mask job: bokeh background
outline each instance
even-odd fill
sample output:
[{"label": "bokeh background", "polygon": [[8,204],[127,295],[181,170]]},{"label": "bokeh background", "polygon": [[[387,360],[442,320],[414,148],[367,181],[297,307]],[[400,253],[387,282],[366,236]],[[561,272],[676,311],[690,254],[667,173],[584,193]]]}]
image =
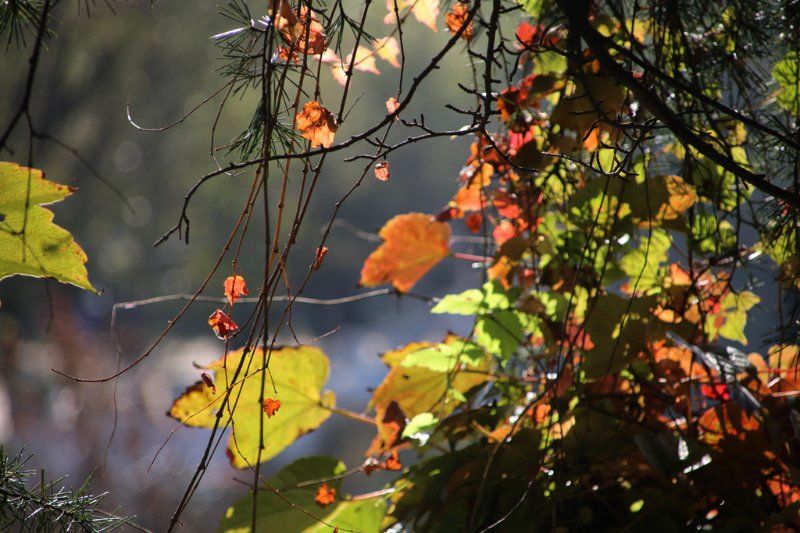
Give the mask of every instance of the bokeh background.
[{"label": "bokeh background", "polygon": [[[34,454],[29,465],[44,468],[50,476],[67,475],[66,484],[76,486],[92,474],[94,492],[109,492],[101,507],[136,516],[137,523],[155,530],[164,529],[200,458],[209,431],[185,428],[177,431],[153,462],[155,455],[177,424],[164,415],[174,398],[200,375],[194,365],[218,358],[224,349],[205,323],[214,305],[197,303],[149,358],[119,380],[104,384],[76,384],[50,371],[54,368],[86,378],[112,374],[117,364],[109,330],[113,303],[194,291],[207,275],[242,208],[253,172],[213,179],[196,195],[190,208],[191,240],[188,246],[174,237],[155,249],[152,243],[177,221],[184,194],[198,178],[215,167],[210,157],[211,128],[221,100],[215,99],[179,125],[163,133],[139,132],[128,123],[125,104],[130,102],[134,120],[145,128],[165,125],[180,117],[222,85],[220,51],[209,37],[236,27],[218,13],[218,0],[114,2],[113,11],[99,1],[88,13],[84,0],[62,0],[54,13],[54,36],[43,55],[33,97],[32,115],[37,129],[74,146],[103,178],[99,180],[71,153],[48,141],[33,142],[34,163],[52,180],[80,187],[75,195],[54,207],[57,223],[69,229],[88,254],[90,277],[101,296],[54,283],[20,277],[0,281],[0,441],[11,454],[20,450]],[[317,341],[333,362],[328,386],[337,393],[339,405],[360,412],[386,371],[378,354],[412,340],[440,340],[448,330],[467,333],[468,321],[427,312],[430,306],[421,300],[383,297],[334,307],[297,306],[292,324],[300,339],[309,341],[340,327],[340,331]],[[374,232],[394,215],[411,211],[436,213],[448,202],[469,149],[467,140],[442,138],[411,146],[390,156],[392,181],[380,183],[370,175],[342,209],[340,219],[358,230]],[[303,276],[335,203],[359,176],[364,164],[342,161],[357,151],[339,152],[329,158],[289,270],[295,283]],[[324,267],[313,279],[304,295],[325,298],[356,295],[361,263],[377,245],[340,224],[332,234]],[[471,83],[469,59],[460,47],[425,81],[406,117],[422,115],[438,128],[461,128],[464,119],[445,109],[444,104],[471,105],[455,82]],[[352,466],[360,463],[375,428],[334,417],[265,466],[267,475],[301,455],[332,454]],[[184,518],[188,531],[213,530],[227,507],[248,492],[236,479],[250,479],[249,474],[232,469],[220,449]],[[345,138],[384,117],[386,99],[395,93],[399,72],[380,60],[381,75],[358,73],[351,91],[349,115],[337,138]],[[136,358],[155,338],[183,303],[171,302],[120,312],[116,328],[123,350],[122,365]],[[20,99],[30,50],[12,45],[0,53],[0,123],[5,126]],[[479,284],[482,270],[467,262],[447,259],[415,286],[415,292],[437,297]],[[412,19],[405,27],[408,81],[447,40],[443,27],[434,32]],[[230,99],[216,137],[225,140],[245,128],[253,112],[253,97]],[[774,286],[756,288],[764,300],[747,327],[755,349],[760,346],[774,312]],[[240,259],[243,275],[257,288],[264,259],[259,232],[252,232]],[[368,27],[375,36],[387,35],[384,2],[375,1],[370,12]],[[347,481],[345,492],[379,489],[386,480],[379,473]],[[23,127],[12,140],[17,152],[1,156],[24,164],[29,140]],[[324,68],[322,103],[338,103],[341,89]],[[226,262],[205,293],[220,296],[230,263]],[[344,2],[350,16],[359,14],[362,2]],[[251,1],[254,16],[265,13],[266,2]],[[121,191],[131,209],[109,188],[109,183]],[[243,316],[250,309],[238,304],[235,312]],[[463,225],[454,224],[455,233],[467,234]],[[462,243],[460,251],[481,253]],[[395,140],[406,135],[397,127]],[[765,268],[762,280],[773,276]]]},{"label": "bokeh background", "polygon": [[[0,282],[0,441],[9,450],[35,454],[28,465],[42,467],[50,476],[67,475],[66,485],[76,486],[92,473],[94,492],[109,492],[101,507],[136,516],[138,524],[157,530],[164,529],[200,457],[209,431],[183,428],[166,445],[148,472],[148,466],[177,423],[164,415],[174,397],[200,377],[192,362],[204,363],[220,356],[223,348],[205,323],[213,304],[197,304],[150,357],[120,380],[105,384],[76,384],[52,372],[51,367],[86,378],[108,375],[117,367],[109,326],[113,303],[195,290],[210,270],[244,203],[253,172],[211,180],[194,199],[189,212],[192,222],[189,246],[174,238],[154,249],[153,242],[177,221],[184,194],[197,178],[215,167],[210,157],[211,126],[219,106],[219,97],[178,126],[162,133],[139,132],[128,123],[125,104],[130,102],[135,122],[153,128],[177,119],[224,83],[216,71],[223,63],[210,36],[236,27],[220,14],[215,0],[112,3],[114,12],[99,2],[87,13],[84,1],[63,0],[54,12],[54,37],[43,54],[33,96],[32,112],[36,128],[75,147],[106,181],[122,192],[133,211],[102,181],[96,178],[74,155],[49,141],[33,141],[34,164],[50,179],[80,187],[76,195],[53,207],[57,223],[70,230],[88,254],[90,278],[101,296],[51,282],[19,277]],[[424,301],[383,297],[335,307],[297,306],[292,323],[300,339],[309,341],[339,326],[342,330],[317,342],[333,362],[329,384],[341,406],[360,412],[386,371],[378,354],[414,339],[440,340],[448,330],[468,327],[456,318],[430,315]],[[415,145],[390,157],[392,179],[384,184],[370,175],[342,209],[341,219],[361,230],[374,232],[395,214],[413,211],[436,213],[448,201],[469,147],[466,141],[443,139]],[[304,274],[335,203],[359,175],[364,163],[343,163],[349,151],[329,158],[289,272],[296,281]],[[340,225],[333,232],[323,269],[309,285],[305,295],[324,298],[352,295],[364,290],[357,287],[361,263],[376,245]],[[360,464],[375,428],[333,416],[321,429],[305,437],[265,467],[268,474],[302,454],[336,454],[349,465]],[[228,506],[248,491],[233,478],[248,479],[251,475],[231,469],[221,449],[184,519],[189,530],[211,530]],[[426,80],[409,115],[423,112],[429,124],[460,128],[463,119],[443,109],[446,102],[465,103],[453,81],[470,79],[467,56],[458,51]],[[352,89],[348,119],[337,135],[340,140],[385,116],[385,100],[395,93],[399,71],[380,61],[381,76],[359,72]],[[183,303],[173,302],[119,312],[117,332],[124,350],[122,364],[133,360],[151,342]],[[0,124],[6,125],[21,96],[30,49],[12,46],[0,52]],[[476,284],[481,274],[468,263],[448,259],[415,287],[420,293],[437,296]],[[443,29],[434,32],[411,19],[404,30],[409,74],[423,67],[448,37]],[[223,141],[245,127],[253,112],[253,97],[230,100],[217,133]],[[260,283],[264,253],[256,230],[241,256],[243,273],[253,287]],[[388,35],[384,2],[373,2],[368,25],[376,36]],[[341,90],[326,67],[323,73],[323,103],[338,103]],[[29,140],[23,127],[12,140],[16,154],[1,156],[24,164]],[[351,492],[380,488],[386,479],[377,474],[344,487]],[[222,279],[231,272],[228,259],[206,293],[220,297]],[[345,6],[351,17],[359,14],[362,2],[350,1]],[[249,2],[255,16],[266,13],[265,2]],[[242,304],[234,311],[244,316],[250,309]],[[108,448],[116,413],[116,432]]]}]

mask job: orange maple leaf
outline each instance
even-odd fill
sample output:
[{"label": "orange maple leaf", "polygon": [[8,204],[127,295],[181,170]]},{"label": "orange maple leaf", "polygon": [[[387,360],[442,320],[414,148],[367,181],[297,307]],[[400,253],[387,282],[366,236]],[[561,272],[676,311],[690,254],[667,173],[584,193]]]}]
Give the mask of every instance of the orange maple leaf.
[{"label": "orange maple leaf", "polygon": [[[469,11],[469,4],[460,2],[455,4],[449,12],[445,16],[445,21],[449,31],[456,34],[466,21]],[[472,39],[473,35],[473,29],[471,20],[461,35],[462,38],[468,41]]]},{"label": "orange maple leaf", "polygon": [[326,47],[326,37],[323,26],[318,20],[314,13],[305,6],[301,8],[299,18],[288,1],[280,1],[275,19],[275,27],[279,32],[282,38],[290,47],[293,53],[299,53],[315,55],[322,54]]},{"label": "orange maple leaf", "polygon": [[221,339],[226,339],[238,330],[238,325],[225,313],[221,309],[217,309],[208,319],[208,323],[216,335]]},{"label": "orange maple leaf", "polygon": [[328,486],[324,481],[318,488],[314,499],[317,504],[322,507],[325,507],[335,502],[336,495],[336,489]]},{"label": "orange maple leaf", "polygon": [[310,101],[304,105],[303,111],[297,115],[296,125],[302,136],[311,141],[311,147],[322,146],[326,148],[332,144],[337,127],[335,119],[332,113],[325,108],[317,101]]},{"label": "orange maple leaf", "polygon": [[242,296],[250,295],[245,281],[242,276],[235,275],[227,278],[224,282],[224,293],[231,306]]},{"label": "orange maple leaf", "polygon": [[436,221],[429,215],[418,213],[410,213],[396,216],[385,224],[379,234],[384,242],[368,257],[362,268],[360,284],[364,286],[376,286],[390,281],[399,292],[406,292],[429,270],[449,254],[449,241],[451,234],[450,225]]},{"label": "orange maple leaf", "polygon": [[281,401],[271,398],[266,398],[263,402],[263,410],[265,414],[266,412],[267,417],[272,417],[277,413],[281,406]]}]

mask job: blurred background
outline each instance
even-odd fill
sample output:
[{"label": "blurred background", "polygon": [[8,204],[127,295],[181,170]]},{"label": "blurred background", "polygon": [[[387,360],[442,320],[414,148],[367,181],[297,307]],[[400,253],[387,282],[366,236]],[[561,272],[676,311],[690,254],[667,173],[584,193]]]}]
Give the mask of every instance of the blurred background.
[{"label": "blurred background", "polygon": [[[113,303],[195,290],[209,272],[244,203],[253,172],[212,180],[196,195],[190,208],[191,238],[188,247],[175,236],[155,249],[152,243],[177,221],[184,194],[198,178],[215,167],[209,155],[212,124],[221,99],[212,100],[180,125],[162,133],[139,132],[128,123],[125,104],[130,102],[134,121],[147,128],[172,123],[222,85],[220,52],[209,37],[236,27],[219,13],[216,0],[113,3],[114,13],[100,1],[89,13],[78,0],[60,2],[54,13],[54,35],[43,54],[33,96],[32,114],[36,128],[73,146],[106,181],[121,191],[132,209],[69,152],[51,142],[35,140],[32,160],[51,180],[80,187],[75,195],[53,207],[56,223],[70,230],[89,256],[88,270],[99,296],[57,283],[16,276],[0,283],[0,440],[11,454],[22,449],[34,455],[29,466],[42,466],[50,476],[68,475],[66,485],[76,486],[91,473],[94,492],[110,492],[102,506],[107,511],[119,506],[145,528],[164,529],[202,454],[209,431],[181,428],[147,469],[177,422],[164,416],[174,398],[200,377],[192,362],[205,363],[221,356],[223,347],[205,323],[215,305],[198,303],[151,356],[120,380],[104,384],[76,384],[52,372],[52,367],[83,378],[110,375],[117,365],[109,325]],[[335,391],[340,406],[360,412],[386,372],[378,354],[412,340],[440,340],[448,330],[468,330],[468,324],[453,317],[428,314],[428,304],[418,300],[384,297],[333,307],[297,306],[292,321],[300,341],[309,341],[338,327],[342,330],[317,342],[333,363],[328,387]],[[453,194],[459,170],[468,153],[468,141],[443,139],[418,144],[390,156],[391,182],[378,182],[371,173],[343,208],[340,218],[360,230],[374,232],[394,215],[411,211],[437,213]],[[335,203],[360,175],[364,162],[345,164],[342,151],[329,158],[297,246],[291,275],[295,283],[304,275]],[[361,263],[377,245],[340,226],[333,231],[323,269],[314,278],[304,295],[323,298],[356,295]],[[360,464],[375,428],[335,416],[265,466],[269,474],[301,455],[331,453],[352,466]],[[250,477],[234,470],[220,450],[184,518],[188,530],[211,530],[229,505],[248,492],[234,477]],[[442,128],[459,128],[464,122],[443,107],[445,103],[466,104],[455,83],[471,76],[467,56],[457,51],[424,83],[408,116],[423,112],[427,121]],[[336,138],[343,139],[384,117],[386,99],[395,94],[399,71],[379,60],[380,75],[358,73],[348,99],[353,107]],[[117,327],[125,365],[154,340],[183,303],[171,302],[119,312]],[[6,125],[21,98],[30,49],[12,46],[0,54],[0,124]],[[481,272],[464,261],[446,260],[414,288],[422,294],[438,296],[478,284]],[[411,18],[405,29],[408,74],[420,70],[449,37],[442,27],[435,33]],[[256,101],[246,98],[229,100],[216,139],[225,140],[246,127]],[[260,284],[264,253],[259,231],[253,231],[241,257],[242,272],[253,288]],[[375,36],[389,35],[384,2],[373,2],[368,25]],[[337,106],[342,89],[324,68],[322,102]],[[26,163],[27,131],[19,127],[11,144],[17,152],[2,159]],[[380,488],[386,480],[377,473],[344,486],[353,492]],[[205,294],[222,297],[222,280],[231,272],[228,258]],[[345,2],[347,13],[357,18],[362,2]],[[264,1],[250,2],[254,16],[266,13]],[[233,319],[247,315],[251,307],[237,304]],[[108,447],[116,413],[116,432]]]},{"label": "blurred background", "polygon": [[[44,468],[50,476],[69,475],[65,483],[75,487],[92,474],[94,492],[110,492],[101,507],[110,511],[118,506],[144,527],[164,530],[201,456],[209,431],[181,428],[155,457],[177,423],[164,415],[174,398],[201,376],[192,363],[204,364],[222,355],[223,347],[205,323],[214,304],[196,303],[153,354],[121,379],[105,384],[77,384],[51,372],[52,368],[90,379],[113,374],[117,363],[109,329],[114,303],[194,291],[204,281],[242,209],[253,172],[211,179],[194,198],[190,207],[191,239],[188,247],[175,236],[154,249],[153,242],[177,222],[185,192],[204,174],[215,168],[210,156],[211,130],[221,99],[214,99],[176,127],[160,133],[137,131],[126,118],[126,103],[130,103],[134,121],[144,127],[159,127],[177,120],[222,85],[220,51],[209,37],[236,28],[232,21],[219,15],[216,0],[113,2],[113,11],[100,2],[87,13],[84,0],[61,1],[54,13],[54,36],[42,56],[31,109],[36,128],[73,146],[103,177],[96,178],[72,153],[48,141],[34,140],[33,160],[51,180],[80,187],[71,198],[53,206],[58,224],[70,230],[89,256],[89,275],[100,296],[55,283],[20,277],[0,281],[0,441],[11,454],[23,449],[34,456],[29,465]],[[304,343],[339,328],[317,342],[332,360],[328,387],[336,391],[339,406],[361,412],[386,371],[378,355],[412,340],[441,340],[448,330],[466,334],[470,322],[445,315],[431,315],[425,301],[384,297],[334,307],[296,306],[292,326]],[[442,138],[414,145],[390,155],[391,181],[379,182],[370,173],[341,211],[340,219],[356,229],[374,233],[393,215],[413,211],[437,213],[452,196],[461,166],[469,152],[468,140]],[[335,204],[360,175],[364,163],[344,163],[357,150],[329,156],[290,266],[289,275],[296,284],[304,275]],[[468,59],[461,44],[423,84],[405,117],[424,115],[428,123],[442,129],[463,127],[462,119],[443,105],[470,106],[456,84],[472,79]],[[334,229],[324,266],[305,291],[306,296],[328,298],[356,295],[361,263],[377,245],[342,225]],[[350,466],[360,464],[375,428],[335,416],[266,465],[268,475],[303,454],[337,455]],[[231,468],[220,449],[183,519],[188,530],[213,530],[228,506],[248,492],[236,479],[250,476]],[[337,139],[345,139],[385,116],[385,100],[395,94],[399,71],[379,60],[380,76],[358,72],[350,92],[351,109]],[[183,303],[169,302],[119,312],[116,326],[125,365],[137,357],[157,336]],[[20,99],[31,49],[12,46],[0,54],[0,125],[6,125]],[[436,297],[478,285],[482,274],[469,263],[448,258],[421,280],[414,292]],[[412,19],[405,25],[407,83],[448,39],[441,16],[437,33]],[[218,144],[243,130],[253,114],[254,98],[231,99],[217,131]],[[763,301],[747,326],[752,348],[758,350],[774,315],[774,285],[756,288]],[[252,231],[242,250],[241,271],[253,289],[259,285],[265,257],[259,231]],[[376,38],[389,34],[384,1],[373,2],[367,27]],[[378,473],[346,482],[346,493],[379,489],[387,480]],[[25,164],[29,141],[25,128],[18,128],[12,144],[17,152],[1,157]],[[334,106],[342,92],[326,67],[323,71],[322,102]],[[204,294],[222,297],[222,280],[232,272],[227,259]],[[363,4],[355,0],[344,2],[347,12],[356,18]],[[249,2],[255,17],[266,13],[264,0]],[[246,316],[251,308],[239,303],[233,320]],[[460,222],[453,225],[455,234],[468,233]],[[482,253],[461,243],[459,251]],[[408,135],[396,127],[395,140]],[[256,217],[253,228],[261,228],[264,220]],[[108,184],[122,191],[124,203]],[[759,277],[773,279],[766,267]]]}]

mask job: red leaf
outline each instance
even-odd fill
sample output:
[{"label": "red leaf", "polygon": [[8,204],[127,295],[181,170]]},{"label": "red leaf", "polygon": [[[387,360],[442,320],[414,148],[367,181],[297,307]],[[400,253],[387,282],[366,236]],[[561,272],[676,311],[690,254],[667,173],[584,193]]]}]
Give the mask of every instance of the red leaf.
[{"label": "red leaf", "polygon": [[208,323],[211,327],[216,335],[221,339],[226,339],[238,330],[238,325],[226,314],[221,309],[217,309],[208,319]]},{"label": "red leaf", "polygon": [[705,397],[713,400],[728,401],[730,398],[730,392],[726,383],[716,383],[708,384],[704,383],[700,385],[700,392]]},{"label": "red leaf", "polygon": [[281,402],[272,398],[266,398],[263,402],[263,410],[265,414],[266,412],[267,417],[272,417],[277,413],[281,406]]}]

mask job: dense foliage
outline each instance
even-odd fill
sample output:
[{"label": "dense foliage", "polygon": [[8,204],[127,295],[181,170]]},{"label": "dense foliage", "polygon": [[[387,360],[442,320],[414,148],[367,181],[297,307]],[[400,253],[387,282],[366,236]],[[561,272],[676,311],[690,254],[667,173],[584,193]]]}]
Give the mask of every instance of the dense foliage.
[{"label": "dense foliage", "polygon": [[[797,407],[799,247],[800,8],[790,2],[709,1],[542,0],[441,3],[437,0],[387,0],[384,26],[367,27],[369,0],[352,17],[341,2],[273,1],[256,13],[239,1],[223,9],[240,27],[213,37],[226,53],[224,97],[254,90],[260,102],[242,133],[222,146],[232,161],[201,177],[187,195],[178,222],[158,243],[176,234],[189,243],[191,197],[208,181],[237,171],[248,195],[240,217],[207,280],[176,317],[176,321],[205,290],[220,298],[208,324],[225,345],[225,354],[205,368],[168,411],[181,425],[211,429],[204,454],[179,503],[169,529],[175,527],[226,434],[229,463],[251,474],[251,491],[225,513],[222,530],[302,531],[615,529],[792,529],[800,526],[800,411]],[[361,286],[391,285],[352,298],[392,295],[430,300],[432,313],[474,317],[468,335],[442,332],[441,342],[411,342],[381,356],[389,370],[361,414],[337,406],[334,393],[324,390],[330,363],[321,350],[309,345],[279,346],[278,336],[292,334],[291,317],[311,276],[325,267],[326,241],[341,206],[365,178],[391,182],[390,159],[436,137],[466,137],[472,141],[452,197],[438,214],[406,213],[389,218],[379,234],[381,242],[362,265]],[[0,208],[5,216],[0,241],[0,276],[16,273],[51,277],[90,289],[81,251],[39,204],[60,200],[63,190],[37,196],[39,187],[54,187],[36,171],[5,163],[0,170]],[[304,457],[265,480],[260,467],[333,414],[376,426],[375,439],[364,445],[366,461],[349,469],[334,457]],[[349,158],[366,163],[332,213],[312,255],[292,254],[326,158],[359,145],[372,151]],[[472,107],[448,106],[464,127],[444,131],[406,112],[429,73],[456,57],[470,62],[471,84],[460,84]],[[344,136],[350,81],[357,72],[378,74],[377,60],[402,70],[399,83],[371,128]],[[417,281],[443,260],[467,260],[483,273],[481,282],[464,292],[433,297],[412,292]],[[419,73],[405,72],[404,31],[415,22],[451,32],[446,43]],[[774,331],[762,350],[747,353],[746,327],[766,283],[779,292]],[[237,262],[254,210],[266,211],[264,276],[243,276]],[[383,491],[357,495],[341,494],[341,480],[378,470],[397,473]],[[174,321],[149,349],[115,375],[85,381],[110,381],[147,359]],[[337,95],[320,92],[320,78],[331,75],[343,86]],[[232,261],[223,287],[208,285],[225,258]],[[43,4],[11,3],[31,7],[45,21],[49,0]],[[392,128],[408,130],[393,142]],[[64,247],[46,244],[58,234]],[[25,255],[42,241],[42,251]]]}]

